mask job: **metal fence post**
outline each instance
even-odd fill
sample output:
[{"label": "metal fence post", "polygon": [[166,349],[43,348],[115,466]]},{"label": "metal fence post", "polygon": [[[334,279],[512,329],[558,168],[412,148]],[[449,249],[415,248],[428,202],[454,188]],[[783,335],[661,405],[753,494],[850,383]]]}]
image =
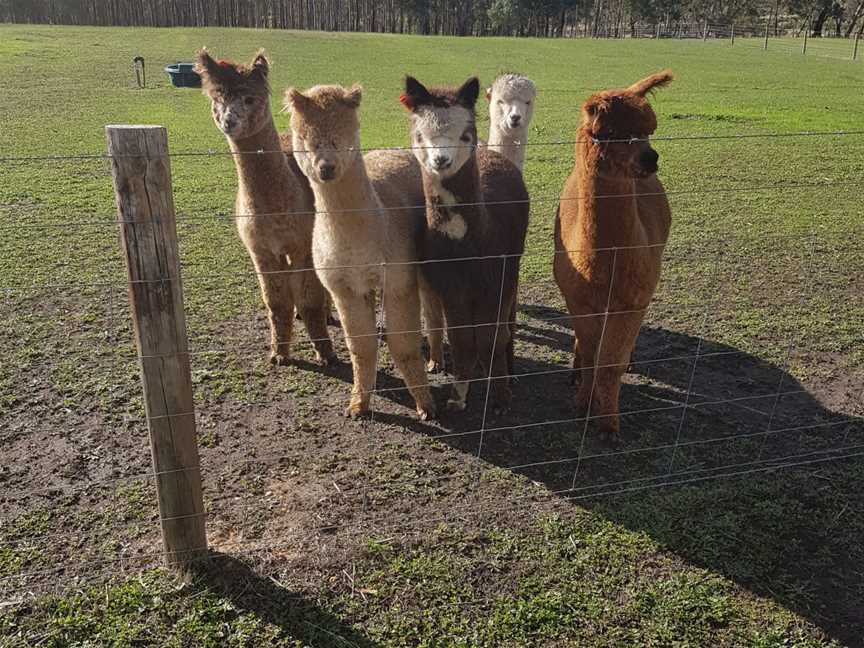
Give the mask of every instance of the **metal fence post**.
[{"label": "metal fence post", "polygon": [[735,26],[734,22],[731,26],[731,46],[734,46],[735,40]]},{"label": "metal fence post", "polygon": [[809,20],[806,29],[805,29],[803,45],[802,54],[806,55],[808,39],[808,35],[810,30],[810,23]]},{"label": "metal fence post", "polygon": [[853,61],[857,60],[859,42],[861,38],[861,32],[859,31],[856,35],[853,48],[853,52],[852,59]]},{"label": "metal fence post", "polygon": [[129,298],[139,359],[166,562],[179,571],[207,553],[204,510],[182,289],[167,137],[165,128],[156,126],[106,126],[106,133],[111,161],[118,216],[129,281]]},{"label": "metal fence post", "polygon": [[770,28],[770,15],[769,17],[766,21],[764,44],[763,49],[766,50],[768,49],[769,30]]}]

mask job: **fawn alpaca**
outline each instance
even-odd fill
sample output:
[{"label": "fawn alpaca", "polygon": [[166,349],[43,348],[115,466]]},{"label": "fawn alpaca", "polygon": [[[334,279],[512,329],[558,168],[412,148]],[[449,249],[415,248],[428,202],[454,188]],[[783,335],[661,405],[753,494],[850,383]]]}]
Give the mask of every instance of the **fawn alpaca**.
[{"label": "fawn alpaca", "polygon": [[[515,320],[517,286],[520,261],[527,229],[529,208],[528,195],[520,171],[502,155],[485,147],[477,149],[475,107],[479,92],[479,81],[474,77],[457,89],[428,89],[409,76],[400,102],[411,112],[411,138],[422,172],[426,211],[419,246],[423,275],[443,307],[454,363],[455,382],[448,407],[460,410],[465,409],[469,383],[479,362],[486,377],[500,376],[490,385],[494,409],[500,412],[509,406],[510,392],[508,376],[512,371],[512,331]],[[495,257],[478,260],[474,257]]]},{"label": "fawn alpaca", "polygon": [[489,103],[490,113],[490,132],[487,146],[505,156],[521,171],[524,165],[525,150],[530,122],[533,116],[536,88],[533,82],[523,75],[508,73],[498,77],[486,91],[486,97]]},{"label": "fawn alpaca", "polygon": [[435,416],[435,407],[427,381],[421,350],[420,319],[420,299],[418,283],[416,237],[423,211],[417,209],[421,184],[419,168],[409,153],[377,151],[363,157],[360,152],[358,109],[362,90],[356,86],[348,90],[338,86],[316,86],[304,94],[292,88],[286,92],[286,105],[290,107],[294,154],[300,167],[311,181],[317,208],[313,237],[313,254],[318,275],[332,295],[344,328],[352,362],[354,383],[347,415],[358,416],[368,412],[376,375],[377,331],[375,316],[375,292],[381,289],[387,329],[386,338],[393,358],[415,400],[418,415],[422,420]]},{"label": "fawn alpaca", "polygon": [[225,134],[234,157],[238,178],[236,206],[238,232],[253,262],[268,315],[271,333],[271,363],[281,365],[289,363],[293,330],[295,303],[314,346],[317,358],[323,364],[333,364],[336,360],[327,326],[330,299],[312,268],[311,240],[314,217],[314,198],[308,183],[291,155],[289,142],[277,133],[269,104],[268,61],[260,51],[250,65],[214,60],[204,49],[198,53],[196,69],[201,76],[204,92],[211,100],[213,118],[218,128]]},{"label": "fawn alpaca", "polygon": [[647,140],[657,127],[656,116],[645,96],[651,91],[672,82],[671,72],[660,72],[622,90],[609,90],[591,96],[582,107],[582,125],[577,129],[575,166],[565,184],[556,216],[554,276],[572,317],[574,333],[574,367],[581,375],[575,401],[578,409],[597,419],[598,427],[605,440],[617,440],[619,431],[619,396],[621,379],[627,367],[644,315],[659,281],[663,249],[669,235],[671,216],[667,198],[656,174],[659,156]]}]

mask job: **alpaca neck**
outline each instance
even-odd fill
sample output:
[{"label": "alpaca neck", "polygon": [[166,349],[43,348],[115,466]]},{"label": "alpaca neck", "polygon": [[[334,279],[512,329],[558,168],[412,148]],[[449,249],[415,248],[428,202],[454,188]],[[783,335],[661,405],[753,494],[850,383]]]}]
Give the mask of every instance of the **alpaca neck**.
[{"label": "alpaca neck", "polygon": [[[562,210],[562,231],[570,234],[565,242],[567,249],[577,250],[627,246],[633,244],[637,221],[636,198],[636,183],[634,178],[605,173],[586,149],[586,145],[580,145],[584,150],[577,150],[576,175],[576,194],[568,197],[576,201],[578,207]],[[577,222],[564,223],[569,219]]]},{"label": "alpaca neck", "polygon": [[371,220],[380,220],[380,209],[381,205],[376,192],[368,176],[363,158],[358,154],[355,161],[338,180],[323,183],[312,182],[316,206],[316,221],[333,228],[349,228],[354,225],[366,223]]},{"label": "alpaca neck", "polygon": [[468,232],[469,227],[482,227],[485,210],[480,192],[479,171],[475,152],[456,174],[443,180],[423,169],[423,182],[427,208],[426,212],[427,228],[454,240],[462,240]]},{"label": "alpaca neck", "polygon": [[284,187],[293,177],[281,146],[280,138],[271,117],[263,128],[253,135],[242,139],[228,138],[229,145],[234,156],[240,189],[244,194],[255,198],[254,202],[257,206],[273,194],[274,183],[281,183]]},{"label": "alpaca neck", "polygon": [[489,148],[498,152],[505,156],[521,170],[523,169],[525,154],[525,146],[527,142],[527,127],[522,127],[511,130],[505,130],[498,125],[490,125],[490,132],[488,144]]}]

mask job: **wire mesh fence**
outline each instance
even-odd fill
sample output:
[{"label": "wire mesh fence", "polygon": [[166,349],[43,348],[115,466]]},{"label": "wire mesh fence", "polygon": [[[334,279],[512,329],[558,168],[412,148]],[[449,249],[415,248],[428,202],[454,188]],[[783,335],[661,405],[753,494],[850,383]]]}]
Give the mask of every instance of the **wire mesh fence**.
[{"label": "wire mesh fence", "polygon": [[[508,375],[477,375],[465,413],[443,413],[439,421],[418,421],[385,344],[379,345],[372,419],[359,423],[341,418],[352,380],[341,327],[329,327],[343,364],[333,368],[315,366],[308,336],[297,326],[293,366],[274,369],[267,364],[266,320],[256,280],[230,225],[247,214],[184,212],[181,204],[176,218],[182,275],[137,280],[156,289],[181,280],[190,332],[185,347],[163,355],[189,358],[196,408],[147,416],[137,380],[140,363],[157,358],[135,350],[129,296],[116,234],[119,220],[111,214],[71,215],[66,219],[15,222],[3,226],[7,244],[36,249],[46,236],[69,240],[69,253],[2,287],[4,323],[0,344],[11,361],[2,371],[2,444],[16,460],[3,467],[1,597],[14,603],[42,590],[71,587],[162,563],[160,525],[192,517],[207,518],[209,547],[231,555],[254,554],[276,560],[329,551],[357,540],[427,533],[440,523],[524,512],[544,501],[579,500],[860,458],[864,453],[860,330],[849,324],[862,312],[860,277],[850,276],[845,260],[856,249],[855,235],[841,243],[821,238],[817,227],[782,235],[674,238],[666,245],[662,278],[627,370],[621,408],[623,437],[619,446],[602,445],[593,430],[601,414],[573,410],[571,317],[550,272],[555,251],[551,239],[524,252],[517,314],[514,370]],[[668,191],[674,216],[692,201],[750,196],[776,201],[858,190],[862,178],[712,186]],[[165,471],[154,470],[148,452],[148,423],[193,418],[200,461]],[[201,474],[205,511],[168,518],[158,512],[156,482],[170,472]],[[864,131],[674,136],[668,142],[716,140],[723,147],[757,136],[772,144],[792,137],[858,141]],[[6,165],[102,162],[104,154],[3,158]],[[487,394],[494,380],[513,380],[514,401],[506,414],[492,412]],[[231,245],[230,263],[203,262],[185,254],[190,248]],[[552,214],[559,201],[580,201],[582,196],[541,195],[530,198],[535,209]],[[495,482],[503,471],[524,477],[518,490],[501,495]],[[440,402],[455,379],[445,372],[427,376]],[[604,310],[578,316],[605,320],[624,313],[610,309],[614,284]],[[813,317],[825,322],[830,339],[814,339]],[[185,151],[170,155],[192,159],[224,154],[210,151]],[[630,250],[620,247],[591,251],[616,256]],[[203,224],[225,224],[217,235],[200,229]],[[531,145],[572,148],[569,142],[536,142]],[[377,319],[388,335],[386,316],[379,301]],[[289,218],[291,213],[273,212],[255,218]]]}]

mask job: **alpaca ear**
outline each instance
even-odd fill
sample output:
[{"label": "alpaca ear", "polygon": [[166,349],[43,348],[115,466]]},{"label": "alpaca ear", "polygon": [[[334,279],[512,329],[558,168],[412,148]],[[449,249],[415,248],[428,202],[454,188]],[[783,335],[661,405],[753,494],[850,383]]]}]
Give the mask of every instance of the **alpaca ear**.
[{"label": "alpaca ear", "polygon": [[485,97],[487,101],[491,102],[492,94],[492,88],[490,87],[486,89],[485,93]]},{"label": "alpaca ear", "polygon": [[583,124],[592,128],[594,128],[596,120],[600,115],[608,110],[608,105],[600,98],[595,96],[590,98],[582,105],[583,119]]},{"label": "alpaca ear", "polygon": [[405,83],[405,91],[400,97],[400,103],[412,112],[418,107],[425,104],[431,103],[432,98],[427,88],[415,78],[411,76],[406,76]]},{"label": "alpaca ear", "polygon": [[252,63],[253,72],[258,73],[262,78],[266,79],[269,73],[270,63],[264,52],[264,49],[258,51],[255,58]]},{"label": "alpaca ear", "polygon": [[361,102],[362,96],[362,86],[356,84],[347,90],[343,96],[342,102],[349,107],[354,108],[358,108]]},{"label": "alpaca ear", "polygon": [[294,87],[290,87],[285,91],[283,103],[286,109],[296,111],[302,111],[304,107],[308,105],[309,99]]},{"label": "alpaca ear", "polygon": [[479,95],[480,87],[479,79],[476,77],[472,77],[463,84],[457,91],[457,99],[462,105],[472,110],[476,104],[477,99]]},{"label": "alpaca ear", "polygon": [[630,86],[628,91],[639,96],[644,97],[650,92],[656,89],[668,85],[674,78],[670,70],[666,70],[645,78]]},{"label": "alpaca ear", "polygon": [[209,54],[209,53],[205,47],[198,50],[196,59],[195,70],[199,75],[213,75],[218,68],[218,64]]}]

